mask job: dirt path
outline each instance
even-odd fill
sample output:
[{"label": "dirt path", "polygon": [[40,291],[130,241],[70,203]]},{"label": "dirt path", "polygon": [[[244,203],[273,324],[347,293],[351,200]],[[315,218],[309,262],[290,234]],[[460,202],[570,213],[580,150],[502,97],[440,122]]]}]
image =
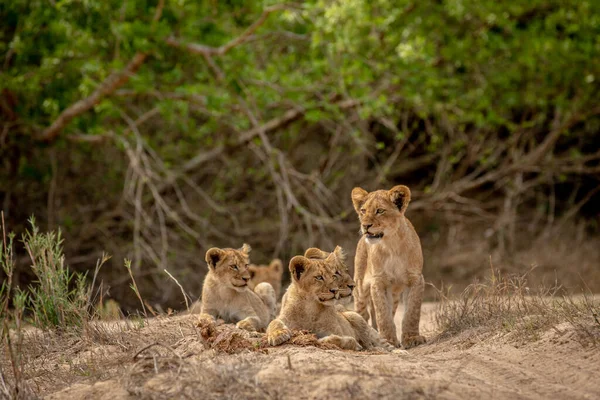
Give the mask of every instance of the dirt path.
[{"label": "dirt path", "polygon": [[[193,317],[182,316],[149,321],[148,326],[132,333],[120,333],[119,340],[128,341],[131,347],[142,348],[143,343],[161,342],[169,347],[154,346],[150,356],[133,359],[131,353],[123,350],[127,343],[86,350],[77,354],[86,363],[85,357],[95,360],[96,369],[105,366],[104,374],[86,379],[74,379],[58,392],[48,386],[49,399],[69,398],[76,399],[124,399],[139,395],[143,398],[276,398],[287,399],[438,398],[442,399],[461,398],[535,399],[548,398],[573,399],[600,399],[600,348],[583,348],[567,328],[550,331],[534,342],[518,346],[504,335],[479,335],[475,332],[467,332],[446,340],[438,340],[401,354],[351,352],[289,345],[257,351],[245,350],[236,354],[227,354],[205,349],[192,325]],[[428,338],[435,336],[434,304],[423,304],[422,329]],[[401,317],[396,315],[398,325]]]}]

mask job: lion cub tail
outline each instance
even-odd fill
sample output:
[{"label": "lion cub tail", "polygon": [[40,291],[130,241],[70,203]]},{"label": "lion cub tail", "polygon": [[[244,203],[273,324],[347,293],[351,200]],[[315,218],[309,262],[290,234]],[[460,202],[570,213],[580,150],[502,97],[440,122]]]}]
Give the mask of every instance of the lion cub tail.
[{"label": "lion cub tail", "polygon": [[362,316],[355,312],[351,311],[347,311],[342,313],[345,318],[349,321],[355,332],[356,338],[360,345],[366,350],[373,349],[381,349],[387,351],[393,351],[395,347],[382,338],[380,336],[376,330],[370,326]]}]

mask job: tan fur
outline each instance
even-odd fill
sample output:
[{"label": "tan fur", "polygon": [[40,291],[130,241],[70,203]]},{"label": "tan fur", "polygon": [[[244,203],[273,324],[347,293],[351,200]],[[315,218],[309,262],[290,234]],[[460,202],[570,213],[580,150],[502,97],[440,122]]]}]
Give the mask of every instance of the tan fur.
[{"label": "tan fur", "polygon": [[424,280],[422,274],[423,256],[419,237],[405,214],[411,195],[408,187],[400,185],[388,190],[378,190],[370,193],[358,187],[353,189],[352,194],[353,205],[360,219],[362,236],[358,243],[355,258],[355,271],[354,278],[358,286],[354,294],[355,302],[355,310],[367,320],[370,316],[373,325],[390,344],[399,345],[393,318],[401,295],[404,291],[404,305],[405,309],[402,325],[401,343],[405,348],[425,343],[425,338],[419,334],[420,313],[424,286]]},{"label": "tan fur", "polygon": [[[353,291],[356,285],[345,262],[345,255],[340,246],[337,246],[334,252],[339,252],[340,256],[336,265],[336,272],[340,278],[339,290],[336,305],[339,305],[343,310],[348,305],[352,303],[352,297]],[[315,248],[310,248],[305,251],[304,257],[308,258],[321,259],[326,259],[331,253]]]},{"label": "tan fur", "polygon": [[275,291],[276,298],[279,298],[281,290],[281,283],[283,272],[283,265],[281,259],[275,259],[268,265],[257,265],[251,264],[249,268],[251,279],[249,283],[250,288],[253,288],[260,283],[265,282],[269,283]]},{"label": "tan fur", "polygon": [[334,344],[344,349],[357,350],[364,348],[368,349],[377,347],[390,349],[387,345],[362,317],[356,313],[348,311],[341,311],[336,306],[340,285],[344,283],[342,277],[337,273],[340,263],[343,263],[343,254],[339,246],[325,258],[309,258],[302,256],[295,256],[290,262],[289,267],[292,278],[292,282],[286,293],[281,312],[278,318],[272,321],[267,328],[267,338],[270,345],[279,345],[290,339],[292,329],[308,330],[316,334],[320,341]]},{"label": "tan fur", "polygon": [[257,285],[252,291],[247,284],[250,279],[249,264],[249,255],[250,247],[245,243],[241,249],[227,249],[212,248],[206,252],[206,261],[209,267],[209,271],[205,279],[202,292],[201,311],[198,319],[212,324],[218,317],[229,323],[235,323],[238,328],[253,331],[263,331],[275,315],[276,302],[274,288],[268,283],[264,282]]}]

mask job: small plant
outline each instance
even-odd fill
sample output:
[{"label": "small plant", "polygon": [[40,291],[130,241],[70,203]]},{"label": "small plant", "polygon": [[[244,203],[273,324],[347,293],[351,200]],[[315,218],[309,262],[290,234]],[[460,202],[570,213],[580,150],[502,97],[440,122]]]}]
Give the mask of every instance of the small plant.
[{"label": "small plant", "polygon": [[[23,370],[22,343],[23,337],[21,333],[23,317],[27,300],[27,294],[19,289],[13,291],[13,276],[15,267],[13,250],[14,234],[6,234],[4,219],[5,214],[1,213],[2,237],[0,244],[0,265],[6,277],[0,286],[0,333],[1,353],[4,359],[10,362],[10,372],[3,369],[3,363],[0,363],[0,391],[1,397],[11,399],[26,398],[32,394],[23,383]],[[12,295],[13,310],[8,310]]]},{"label": "small plant", "polygon": [[28,306],[31,310],[34,324],[42,329],[53,328],[82,327],[90,318],[88,309],[89,301],[89,294],[86,279],[86,274],[71,272],[65,264],[65,258],[63,253],[61,232],[40,233],[38,228],[35,224],[35,220],[32,216],[29,221],[32,231],[27,231],[23,236],[23,243],[31,259],[32,269],[37,279],[35,285],[30,286],[30,295],[28,299]]},{"label": "small plant", "polygon": [[131,260],[125,259],[124,262],[125,268],[127,269],[132,281],[132,283],[130,286],[138,298],[141,304],[143,311],[145,317],[147,318],[147,313],[145,305],[135,280],[133,274],[131,267]]}]

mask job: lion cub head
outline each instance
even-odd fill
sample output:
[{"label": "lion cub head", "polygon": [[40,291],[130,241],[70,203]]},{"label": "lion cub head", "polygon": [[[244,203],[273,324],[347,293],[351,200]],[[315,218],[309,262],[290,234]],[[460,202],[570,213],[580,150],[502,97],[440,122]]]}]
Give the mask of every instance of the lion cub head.
[{"label": "lion cub head", "polygon": [[341,252],[332,252],[325,259],[317,258],[308,258],[304,256],[295,256],[290,261],[289,268],[292,279],[292,284],[296,286],[298,294],[309,299],[311,298],[324,305],[334,306],[339,298],[339,294],[341,282],[341,277],[337,273],[340,261],[339,259]]},{"label": "lion cub head", "polygon": [[335,254],[334,260],[335,264],[336,274],[339,280],[339,290],[336,297],[339,304],[346,305],[352,303],[352,298],[353,290],[356,285],[345,262],[345,254],[340,246],[337,245],[333,253],[326,252],[317,248],[310,248],[305,251],[304,257],[311,259],[319,259],[324,260],[328,258],[331,254]]},{"label": "lion cub head", "polygon": [[250,284],[252,288],[262,282],[270,283],[274,289],[277,297],[278,297],[281,289],[281,283],[283,272],[283,265],[281,259],[273,259],[269,265],[256,265],[252,264],[249,266],[249,270],[251,277]]},{"label": "lion cub head", "polygon": [[209,272],[218,278],[220,282],[238,291],[245,291],[248,287],[248,282],[251,276],[249,270],[249,254],[251,247],[246,243],[239,249],[224,248],[226,249],[212,248],[207,251],[205,259],[209,267]]},{"label": "lion cub head", "polygon": [[391,234],[397,230],[403,219],[411,197],[411,193],[409,188],[403,185],[398,185],[389,190],[380,190],[368,192],[361,188],[357,187],[352,190],[351,196],[354,207],[359,217],[361,225],[361,234],[365,235],[368,244],[374,244],[378,242],[387,235]]}]

